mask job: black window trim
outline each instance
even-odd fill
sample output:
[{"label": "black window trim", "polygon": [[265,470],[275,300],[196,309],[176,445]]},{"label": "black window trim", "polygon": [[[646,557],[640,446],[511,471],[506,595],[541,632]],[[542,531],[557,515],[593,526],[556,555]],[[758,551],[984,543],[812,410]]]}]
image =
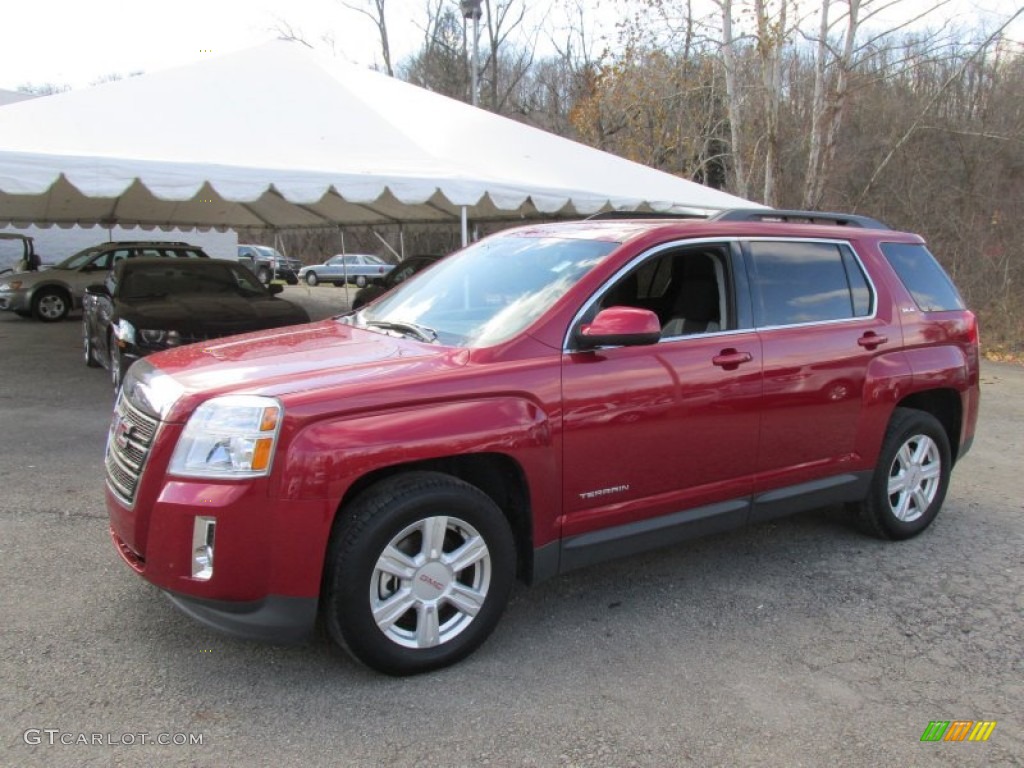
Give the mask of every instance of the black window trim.
[{"label": "black window trim", "polygon": [[757,325],[756,317],[752,319],[752,327],[758,331],[811,327],[868,321],[877,319],[879,301],[877,288],[869,271],[851,241],[842,239],[797,237],[767,237],[758,236],[739,238],[747,271],[747,280],[750,286],[751,301],[753,305],[756,286],[752,273],[752,254],[748,244],[755,242],[781,242],[820,243],[834,245],[848,249],[866,280],[871,294],[871,310],[869,314],[846,318],[777,325]]}]

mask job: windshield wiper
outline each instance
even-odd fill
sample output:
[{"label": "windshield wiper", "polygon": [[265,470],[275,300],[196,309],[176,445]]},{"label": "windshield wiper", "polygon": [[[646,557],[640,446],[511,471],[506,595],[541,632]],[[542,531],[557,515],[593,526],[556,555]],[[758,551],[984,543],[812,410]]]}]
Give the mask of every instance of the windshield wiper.
[{"label": "windshield wiper", "polygon": [[392,330],[406,335],[410,335],[426,343],[433,343],[437,338],[437,332],[430,328],[413,323],[404,321],[367,320],[365,324],[369,327],[376,328],[383,330]]}]

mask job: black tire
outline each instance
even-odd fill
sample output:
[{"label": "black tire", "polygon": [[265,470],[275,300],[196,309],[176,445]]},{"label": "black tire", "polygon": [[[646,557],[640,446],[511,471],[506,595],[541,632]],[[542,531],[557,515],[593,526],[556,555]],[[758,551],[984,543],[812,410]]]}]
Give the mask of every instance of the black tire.
[{"label": "black tire", "polygon": [[288,285],[293,286],[298,285],[299,281],[295,275],[290,275],[285,277],[285,281]]},{"label": "black tire", "polygon": [[319,281],[317,276],[315,272],[310,271],[306,273],[305,278],[306,282],[309,286],[313,287],[317,285]]},{"label": "black tire", "polygon": [[918,535],[932,523],[944,502],[952,467],[949,438],[941,423],[929,413],[907,408],[896,408],[890,421],[867,498],[854,508],[860,525],[868,533],[881,539],[902,540]]},{"label": "black tire", "polygon": [[47,288],[38,292],[32,302],[32,314],[38,320],[44,322],[57,322],[63,320],[68,314],[70,310],[70,298],[65,291],[57,288]]},{"label": "black tire", "polygon": [[[337,523],[327,555],[324,603],[325,624],[331,639],[368,667],[396,676],[420,673],[450,665],[474,652],[494,630],[506,605],[515,572],[515,545],[508,521],[492,499],[474,486],[441,473],[416,472],[384,480],[360,495]],[[451,568],[441,560],[473,541],[476,556],[462,567]],[[401,575],[387,572],[382,555],[389,550]],[[433,549],[428,531],[441,540],[440,548]],[[374,619],[374,603],[382,620]],[[436,614],[436,623],[423,617]]]},{"label": "black tire", "polygon": [[366,286],[368,282],[366,276],[360,275],[355,278],[355,284],[358,288],[362,288]]},{"label": "black tire", "polygon": [[271,281],[273,277],[272,273],[270,269],[266,267],[260,267],[257,272],[257,276],[260,282],[264,285],[268,285]]},{"label": "black tire", "polygon": [[83,316],[82,329],[84,362],[88,367],[93,368],[102,367],[96,356],[96,351],[91,338],[89,326]]}]

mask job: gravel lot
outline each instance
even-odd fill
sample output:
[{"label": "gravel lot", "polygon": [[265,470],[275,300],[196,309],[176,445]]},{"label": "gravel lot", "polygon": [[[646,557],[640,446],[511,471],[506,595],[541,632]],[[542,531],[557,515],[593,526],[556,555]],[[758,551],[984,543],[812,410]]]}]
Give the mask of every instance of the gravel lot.
[{"label": "gravel lot", "polygon": [[[81,363],[78,319],[48,326],[0,312],[0,434],[4,435],[0,467],[0,612],[6,625],[0,643],[0,765],[23,766],[181,765],[312,766],[805,766],[1024,765],[1024,438],[1024,367],[985,365],[982,421],[973,451],[956,470],[944,511],[930,530],[913,541],[890,545],[864,537],[847,526],[839,510],[825,510],[574,573],[530,590],[519,588],[496,634],[470,659],[451,669],[403,681],[378,676],[320,644],[283,648],[227,639],[192,622],[120,562],[109,540],[103,504],[102,452],[112,399],[107,376]],[[997,720],[987,743],[920,743],[929,720]],[[344,309],[344,290],[298,286],[286,291],[319,318]],[[159,734],[197,736],[201,745],[158,745]]]}]

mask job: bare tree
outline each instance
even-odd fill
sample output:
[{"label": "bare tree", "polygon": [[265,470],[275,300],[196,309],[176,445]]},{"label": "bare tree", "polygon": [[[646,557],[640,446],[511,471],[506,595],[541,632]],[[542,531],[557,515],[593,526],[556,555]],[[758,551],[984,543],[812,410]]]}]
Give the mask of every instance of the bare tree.
[{"label": "bare tree", "polygon": [[743,99],[737,83],[737,43],[733,29],[733,0],[715,0],[721,12],[722,26],[721,48],[726,88],[726,98],[730,135],[730,148],[733,184],[737,195],[745,198],[749,196],[747,173],[744,161],[745,148],[742,131],[743,119]]},{"label": "bare tree", "polygon": [[525,15],[525,0],[484,0],[484,14],[489,50],[487,58],[482,67],[489,94],[490,110],[503,113],[510,95],[526,74],[533,62],[535,46],[535,39],[515,48],[511,44],[509,38],[517,29],[521,30]]},{"label": "bare tree", "polygon": [[422,26],[423,40],[420,50],[403,61],[398,68],[400,76],[409,82],[456,99],[466,100],[469,92],[469,75],[466,60],[463,20],[457,8],[444,0],[426,0],[426,23]]},{"label": "bare tree", "polygon": [[385,12],[386,0],[364,0],[354,1],[340,0],[342,6],[365,16],[371,20],[377,28],[385,70],[389,76],[394,76],[388,30]]}]

